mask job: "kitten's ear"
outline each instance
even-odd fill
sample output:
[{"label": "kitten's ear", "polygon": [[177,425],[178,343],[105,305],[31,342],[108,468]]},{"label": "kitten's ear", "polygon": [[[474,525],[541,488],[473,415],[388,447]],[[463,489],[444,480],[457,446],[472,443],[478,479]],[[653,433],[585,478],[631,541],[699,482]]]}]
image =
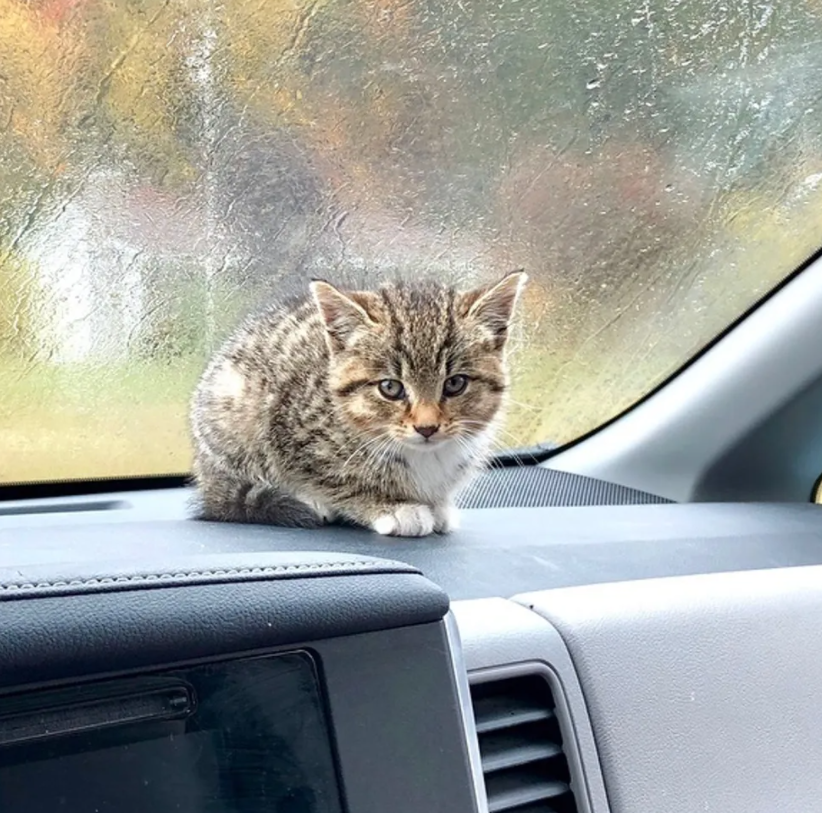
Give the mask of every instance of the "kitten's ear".
[{"label": "kitten's ear", "polygon": [[504,345],[517,301],[527,281],[528,277],[524,270],[519,270],[510,273],[494,285],[475,290],[465,294],[465,302],[467,306],[466,319],[475,320],[490,331],[496,342],[497,350]]},{"label": "kitten's ear", "polygon": [[334,349],[343,349],[351,335],[358,329],[365,327],[375,327],[376,325],[362,305],[356,301],[357,294],[345,294],[329,283],[322,280],[311,280],[310,289]]}]

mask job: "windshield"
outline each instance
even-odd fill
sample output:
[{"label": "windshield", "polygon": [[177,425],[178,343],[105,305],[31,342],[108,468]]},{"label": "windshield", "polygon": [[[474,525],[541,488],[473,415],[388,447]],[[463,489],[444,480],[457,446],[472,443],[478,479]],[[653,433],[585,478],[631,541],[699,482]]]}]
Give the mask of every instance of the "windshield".
[{"label": "windshield", "polygon": [[376,283],[390,270],[429,271],[470,285],[524,267],[530,276],[513,353],[513,401],[500,446],[567,443],[615,416],[661,382],[806,258],[822,241],[822,4],[817,0],[636,0],[464,0],[110,0],[0,0],[0,482],[184,473],[190,468],[187,403],[205,361],[241,316],[284,286],[356,267]]}]

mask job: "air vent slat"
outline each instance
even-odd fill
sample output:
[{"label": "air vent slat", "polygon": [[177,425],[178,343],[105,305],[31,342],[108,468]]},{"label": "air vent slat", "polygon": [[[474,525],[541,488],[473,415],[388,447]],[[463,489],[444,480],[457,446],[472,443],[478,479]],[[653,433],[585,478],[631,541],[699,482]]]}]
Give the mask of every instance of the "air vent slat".
[{"label": "air vent slat", "polygon": [[[553,716],[553,710],[536,699],[526,695],[519,696],[503,695],[478,692],[474,699],[474,709],[477,726],[477,730],[481,733],[511,726],[546,720]],[[484,687],[488,693],[489,687]]]},{"label": "air vent slat", "polygon": [[481,734],[492,731],[549,719],[553,715],[548,711],[535,709],[531,710],[511,711],[501,710],[492,716],[489,712],[483,715],[476,715],[477,725],[477,732]]},{"label": "air vent slat", "polygon": [[489,792],[489,813],[500,813],[500,811],[519,810],[522,806],[559,797],[568,792],[569,788],[567,784],[559,782],[539,782],[526,787],[514,788],[499,792]]},{"label": "air vent slat", "polygon": [[514,809],[513,813],[563,813],[563,811],[558,807],[542,802],[537,802],[539,803],[529,804]]},{"label": "air vent slat", "polygon": [[557,756],[563,752],[558,744],[550,742],[527,742],[516,736],[505,736],[501,734],[494,738],[486,741],[481,737],[480,746],[483,772],[487,774]]},{"label": "air vent slat", "polygon": [[578,813],[571,785],[569,766],[562,744],[562,737],[550,683],[541,673],[473,684],[471,690],[482,765],[490,813]]}]

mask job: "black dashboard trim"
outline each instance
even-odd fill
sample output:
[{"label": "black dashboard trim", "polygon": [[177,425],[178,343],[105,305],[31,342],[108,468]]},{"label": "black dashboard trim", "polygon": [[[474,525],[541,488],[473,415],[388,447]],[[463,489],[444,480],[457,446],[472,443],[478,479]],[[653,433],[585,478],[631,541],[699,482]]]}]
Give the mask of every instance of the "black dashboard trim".
[{"label": "black dashboard trim", "polygon": [[[49,564],[0,566],[0,580],[18,585],[0,594],[0,628],[14,633],[0,636],[0,693],[25,685],[84,679],[249,652],[262,652],[283,646],[309,643],[317,640],[440,622],[449,610],[448,595],[410,566],[371,558],[322,553],[189,554],[168,559],[168,552],[149,548],[140,560],[103,566],[88,560],[69,565]],[[169,578],[146,578],[164,572]]]},{"label": "black dashboard trim", "polygon": [[138,562],[113,562],[102,564],[76,564],[0,567],[0,601],[51,595],[73,595],[139,589],[165,588],[175,586],[249,582],[254,581],[314,578],[372,573],[377,574],[419,574],[418,570],[407,564],[368,557],[335,556],[324,553],[313,555],[309,553],[299,554],[303,561],[296,561],[296,554],[235,555],[205,554],[197,558],[199,565],[193,568],[190,558],[165,563],[162,567]]}]

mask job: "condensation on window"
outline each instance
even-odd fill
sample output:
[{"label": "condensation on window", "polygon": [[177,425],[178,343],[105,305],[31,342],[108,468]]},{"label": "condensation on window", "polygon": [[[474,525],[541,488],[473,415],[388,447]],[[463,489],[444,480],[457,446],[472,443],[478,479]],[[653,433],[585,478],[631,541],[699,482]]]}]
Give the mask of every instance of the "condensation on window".
[{"label": "condensation on window", "polygon": [[522,266],[531,274],[515,348],[513,405],[500,445],[562,444],[610,419],[663,380],[822,243],[822,4],[817,0],[455,0],[0,0],[0,482],[184,472],[190,463],[185,416],[190,393],[207,356],[241,315],[284,287],[305,285],[309,277],[381,279],[386,273],[430,273],[470,285]]}]

